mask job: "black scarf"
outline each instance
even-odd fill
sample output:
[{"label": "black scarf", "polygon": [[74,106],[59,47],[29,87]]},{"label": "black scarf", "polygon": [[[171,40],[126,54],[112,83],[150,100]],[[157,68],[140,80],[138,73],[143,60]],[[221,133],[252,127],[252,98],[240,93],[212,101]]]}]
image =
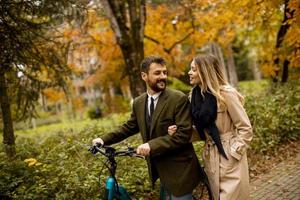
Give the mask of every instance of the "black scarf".
[{"label": "black scarf", "polygon": [[215,122],[217,118],[217,101],[215,96],[208,92],[204,92],[204,99],[201,94],[201,90],[199,86],[197,86],[193,88],[192,93],[191,106],[192,104],[192,116],[194,124],[202,140],[205,140],[206,138],[204,131],[205,130],[207,130],[208,134],[210,135],[217,147],[220,154],[224,156],[227,160],[228,159],[222,145],[218,129],[215,123]]}]

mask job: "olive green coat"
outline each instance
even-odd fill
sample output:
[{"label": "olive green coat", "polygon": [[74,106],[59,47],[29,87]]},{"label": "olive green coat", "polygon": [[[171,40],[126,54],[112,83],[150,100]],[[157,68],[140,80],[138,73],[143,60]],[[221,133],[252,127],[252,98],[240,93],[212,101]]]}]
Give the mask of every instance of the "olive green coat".
[{"label": "olive green coat", "polygon": [[[151,130],[147,131],[145,120],[147,93],[143,94],[135,99],[133,103],[133,108],[130,119],[118,129],[102,137],[104,143],[108,145],[111,144],[116,143],[130,136],[140,132],[144,143],[148,142],[150,146],[150,155],[147,159],[149,174],[153,184],[154,184],[158,177],[169,192],[176,196],[181,196],[192,191],[200,181],[200,166],[194,150],[193,146],[190,142],[191,136],[192,123],[190,113],[190,105],[187,96],[177,90],[166,89],[160,96],[154,111]],[[167,132],[168,126],[177,124],[177,132],[171,137]]]}]

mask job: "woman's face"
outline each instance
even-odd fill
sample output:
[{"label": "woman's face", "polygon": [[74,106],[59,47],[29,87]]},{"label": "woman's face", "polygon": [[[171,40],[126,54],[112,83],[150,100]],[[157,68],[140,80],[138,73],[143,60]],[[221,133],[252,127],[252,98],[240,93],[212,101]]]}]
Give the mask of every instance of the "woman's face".
[{"label": "woman's face", "polygon": [[190,84],[193,85],[199,85],[200,83],[200,79],[197,67],[195,65],[194,59],[191,64],[191,67],[188,73],[190,80]]}]

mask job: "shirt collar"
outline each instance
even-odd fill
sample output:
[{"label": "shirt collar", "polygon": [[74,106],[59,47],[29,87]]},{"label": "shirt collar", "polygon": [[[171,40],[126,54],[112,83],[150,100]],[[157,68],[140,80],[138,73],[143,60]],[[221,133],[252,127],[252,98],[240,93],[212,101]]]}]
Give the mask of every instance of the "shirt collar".
[{"label": "shirt collar", "polygon": [[150,95],[147,91],[148,97],[148,98],[152,98],[151,97],[155,100],[157,100],[160,95],[162,92],[154,93],[156,94]]}]

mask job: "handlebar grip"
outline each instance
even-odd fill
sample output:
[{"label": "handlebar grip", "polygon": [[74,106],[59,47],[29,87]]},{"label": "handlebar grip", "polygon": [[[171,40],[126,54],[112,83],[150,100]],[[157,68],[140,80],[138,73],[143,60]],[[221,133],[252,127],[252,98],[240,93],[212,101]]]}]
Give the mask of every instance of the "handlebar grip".
[{"label": "handlebar grip", "polygon": [[98,149],[96,146],[92,146],[87,150],[89,151],[93,154],[95,155],[99,150]]}]

